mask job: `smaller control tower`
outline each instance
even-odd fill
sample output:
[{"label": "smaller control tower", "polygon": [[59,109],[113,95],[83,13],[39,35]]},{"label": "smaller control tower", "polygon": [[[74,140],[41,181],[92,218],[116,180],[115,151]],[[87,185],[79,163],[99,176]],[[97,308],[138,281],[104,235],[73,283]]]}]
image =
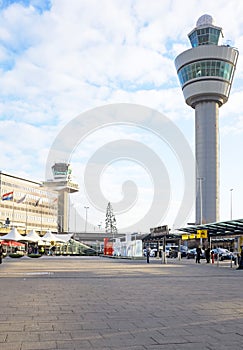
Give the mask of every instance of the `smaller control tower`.
[{"label": "smaller control tower", "polygon": [[61,163],[56,163],[52,166],[53,180],[48,180],[43,183],[46,187],[50,187],[58,192],[58,216],[57,220],[58,224],[58,232],[69,232],[69,195],[79,191],[79,184],[72,182],[72,170],[69,163],[63,163],[59,162]]},{"label": "smaller control tower", "polygon": [[219,44],[222,37],[222,28],[215,26],[213,18],[209,15],[203,15],[198,20],[195,27],[188,35],[192,48],[181,53],[175,60],[175,64],[186,103],[190,106],[195,109],[196,169],[197,186],[196,193],[196,224],[214,222],[219,221],[219,142],[218,119],[218,110],[223,104],[227,102],[232,84],[238,56],[238,51],[230,46]]}]

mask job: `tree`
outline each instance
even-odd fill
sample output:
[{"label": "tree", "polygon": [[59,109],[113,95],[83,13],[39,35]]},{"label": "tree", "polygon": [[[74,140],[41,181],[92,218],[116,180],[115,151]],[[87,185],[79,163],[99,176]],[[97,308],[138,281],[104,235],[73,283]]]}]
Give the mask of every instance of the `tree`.
[{"label": "tree", "polygon": [[113,209],[110,202],[109,202],[107,206],[106,215],[105,223],[105,227],[106,233],[108,233],[112,234],[114,241],[114,234],[117,233],[116,222],[115,215],[113,213]]}]

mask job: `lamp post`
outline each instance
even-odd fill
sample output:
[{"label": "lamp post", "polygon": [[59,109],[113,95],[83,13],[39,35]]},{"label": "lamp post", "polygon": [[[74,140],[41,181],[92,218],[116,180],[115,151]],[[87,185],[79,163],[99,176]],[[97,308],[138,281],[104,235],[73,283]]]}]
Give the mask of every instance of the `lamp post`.
[{"label": "lamp post", "polygon": [[233,189],[230,189],[230,218],[232,221],[232,193]]},{"label": "lamp post", "polygon": [[86,210],[85,221],[85,234],[87,230],[87,214],[89,207],[88,206],[84,206],[85,210]]}]

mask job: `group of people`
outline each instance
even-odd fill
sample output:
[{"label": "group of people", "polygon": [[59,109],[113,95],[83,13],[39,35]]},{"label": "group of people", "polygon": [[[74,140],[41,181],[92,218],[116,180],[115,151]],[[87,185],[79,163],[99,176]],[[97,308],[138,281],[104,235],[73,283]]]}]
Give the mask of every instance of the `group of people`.
[{"label": "group of people", "polygon": [[[202,255],[202,250],[200,246],[199,245],[196,249],[196,263],[200,263],[200,262]],[[205,248],[205,258],[207,263],[210,263],[210,248],[209,246],[206,250]]]},{"label": "group of people", "polygon": [[[199,245],[196,249],[196,263],[200,263],[201,258],[202,254],[202,250],[200,246]],[[238,265],[239,265],[238,269],[243,269],[243,246],[241,249],[241,252],[238,257]],[[205,249],[205,258],[207,263],[210,263],[210,259],[211,255],[210,247],[209,247]]]},{"label": "group of people", "polygon": [[[34,253],[34,254],[38,253],[40,254],[44,254],[45,252],[45,251],[44,247],[40,247],[39,252],[36,247],[32,247],[30,246],[28,250],[28,254]],[[2,244],[0,242],[0,264],[2,264],[4,255],[4,251],[5,252]],[[15,253],[17,253],[17,248],[15,248]],[[54,252],[52,250],[52,256]]]},{"label": "group of people", "polygon": [[[199,245],[196,249],[196,263],[200,263],[201,258],[202,254],[202,250],[200,246]],[[207,263],[210,263],[210,247],[209,247],[205,249],[205,258]]]}]

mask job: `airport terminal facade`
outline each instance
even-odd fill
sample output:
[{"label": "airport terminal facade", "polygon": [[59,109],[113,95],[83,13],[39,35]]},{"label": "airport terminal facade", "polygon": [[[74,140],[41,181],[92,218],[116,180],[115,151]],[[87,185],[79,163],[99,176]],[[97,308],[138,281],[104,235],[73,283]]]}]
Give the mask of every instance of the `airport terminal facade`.
[{"label": "airport terminal facade", "polygon": [[[42,183],[29,180],[15,176],[2,172],[0,172],[0,189],[1,193],[0,214],[0,233],[5,234],[13,226],[17,228],[22,235],[33,229],[42,235],[48,230],[54,232],[58,232],[57,214],[58,212],[58,192],[46,187],[44,187]],[[9,194],[7,199],[7,194]]]}]

